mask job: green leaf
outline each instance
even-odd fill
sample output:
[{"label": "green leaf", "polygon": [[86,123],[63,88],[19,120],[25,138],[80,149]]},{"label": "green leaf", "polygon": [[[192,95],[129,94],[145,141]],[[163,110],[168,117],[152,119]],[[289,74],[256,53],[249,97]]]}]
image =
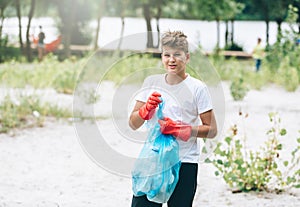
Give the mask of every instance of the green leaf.
[{"label": "green leaf", "polygon": [[232,141],[232,138],[230,137],[226,137],[225,140],[228,145],[230,145],[231,141]]},{"label": "green leaf", "polygon": [[220,176],[219,171],[215,171],[215,176],[219,176],[219,174]]},{"label": "green leaf", "polygon": [[208,158],[206,158],[204,162],[207,163],[212,163],[212,161]]},{"label": "green leaf", "polygon": [[231,162],[225,162],[224,165],[224,167],[229,168],[231,166]]},{"label": "green leaf", "polygon": [[285,167],[287,167],[289,163],[288,161],[284,161],[283,163]]},{"label": "green leaf", "polygon": [[241,165],[245,162],[241,159],[238,159],[233,162],[239,165]]},{"label": "green leaf", "polygon": [[300,138],[299,139],[298,137],[297,142],[300,143]]},{"label": "green leaf", "polygon": [[280,134],[282,136],[286,135],[287,132],[286,129],[281,129]]},{"label": "green leaf", "polygon": [[282,150],[282,144],[278,144],[276,149],[278,150]]},{"label": "green leaf", "polygon": [[300,188],[300,184],[296,184],[298,185],[294,185],[295,188]]}]

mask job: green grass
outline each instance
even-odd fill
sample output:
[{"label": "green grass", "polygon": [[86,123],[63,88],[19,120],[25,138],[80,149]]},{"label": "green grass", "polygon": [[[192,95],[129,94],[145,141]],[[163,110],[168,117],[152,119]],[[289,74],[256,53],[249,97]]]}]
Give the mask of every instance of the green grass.
[{"label": "green grass", "polygon": [[[62,62],[58,60],[56,56],[49,55],[40,63],[36,62],[32,63],[24,63],[12,61],[0,64],[0,78],[1,86],[5,88],[22,88],[31,87],[37,89],[53,88],[59,93],[72,94],[76,88],[77,84],[86,83],[97,84],[104,80],[113,81],[116,85],[121,84],[125,84],[142,83],[145,77],[154,73],[163,73],[161,60],[145,54],[125,55],[121,57],[115,54],[108,56],[103,56],[96,54],[81,59],[71,58]],[[191,54],[194,58],[187,68],[187,72],[196,77],[204,80],[204,82],[225,80],[231,82],[231,94],[238,100],[243,99],[248,90],[254,89],[258,90],[269,84],[277,84],[282,86],[288,91],[294,91],[298,88],[299,82],[298,78],[299,76],[297,67],[291,67],[291,59],[287,58],[283,60],[277,69],[271,68],[267,60],[264,61],[260,72],[256,73],[254,69],[254,60],[246,60],[226,59],[220,56],[211,56],[208,58],[200,54]],[[9,97],[6,97],[0,107],[0,132],[5,132],[12,128],[21,128],[28,125],[41,126],[46,116],[52,116],[60,118],[73,116],[70,111],[46,104],[41,104],[38,98],[30,97],[20,97],[19,105],[14,103]],[[101,99],[101,94],[95,97],[93,91],[87,91],[85,95],[90,102],[94,103]],[[35,118],[37,112],[41,115]]]},{"label": "green grass", "polygon": [[73,116],[70,110],[61,108],[56,105],[48,103],[41,103],[39,97],[35,96],[21,96],[13,98],[9,96],[5,96],[3,101],[1,102],[0,109],[0,133],[6,133],[11,130],[17,128],[26,128],[30,127],[43,126],[44,120],[48,117],[65,118],[69,118]]}]

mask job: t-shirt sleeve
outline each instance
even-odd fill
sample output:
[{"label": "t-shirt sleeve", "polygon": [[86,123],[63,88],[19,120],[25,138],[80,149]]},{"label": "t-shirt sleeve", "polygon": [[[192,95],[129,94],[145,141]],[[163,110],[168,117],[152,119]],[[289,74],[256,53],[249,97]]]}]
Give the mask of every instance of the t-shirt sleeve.
[{"label": "t-shirt sleeve", "polygon": [[145,79],[141,88],[138,92],[135,98],[136,101],[146,102],[150,94],[151,90],[151,80],[149,77]]},{"label": "t-shirt sleeve", "polygon": [[208,111],[212,109],[213,108],[212,105],[211,97],[208,90],[207,86],[204,86],[204,87],[200,89],[197,95],[197,104],[198,114],[200,114]]}]

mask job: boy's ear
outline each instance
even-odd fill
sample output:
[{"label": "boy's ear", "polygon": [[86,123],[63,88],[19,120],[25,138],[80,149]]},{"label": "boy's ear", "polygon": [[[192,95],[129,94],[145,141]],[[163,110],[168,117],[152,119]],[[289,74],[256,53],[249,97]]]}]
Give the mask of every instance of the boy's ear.
[{"label": "boy's ear", "polygon": [[186,53],[186,57],[187,63],[189,61],[190,57],[190,53]]}]

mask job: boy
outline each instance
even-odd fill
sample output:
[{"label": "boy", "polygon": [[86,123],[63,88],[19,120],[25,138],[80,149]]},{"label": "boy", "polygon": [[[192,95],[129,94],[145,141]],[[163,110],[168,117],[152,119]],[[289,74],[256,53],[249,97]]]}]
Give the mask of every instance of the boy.
[{"label": "boy", "polygon": [[[216,122],[209,93],[205,84],[199,80],[192,77],[186,73],[186,65],[190,58],[188,47],[187,36],[183,33],[179,31],[169,32],[164,33],[161,40],[162,56],[161,56],[163,65],[166,70],[165,74],[152,75],[145,79],[142,89],[142,93],[137,97],[137,101],[129,119],[129,124],[132,129],[138,129],[147,119],[149,122],[154,115],[155,111],[162,98],[165,103],[163,112],[165,117],[164,120],[159,120],[160,129],[163,134],[171,134],[178,140],[179,146],[179,153],[181,164],[178,183],[168,202],[168,207],[192,207],[194,196],[196,191],[197,183],[198,159],[200,154],[200,150],[197,142],[197,138],[212,138],[216,136],[217,132]],[[161,204],[149,201],[146,196],[133,196],[132,203],[132,207],[161,207]]]}]

